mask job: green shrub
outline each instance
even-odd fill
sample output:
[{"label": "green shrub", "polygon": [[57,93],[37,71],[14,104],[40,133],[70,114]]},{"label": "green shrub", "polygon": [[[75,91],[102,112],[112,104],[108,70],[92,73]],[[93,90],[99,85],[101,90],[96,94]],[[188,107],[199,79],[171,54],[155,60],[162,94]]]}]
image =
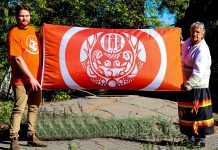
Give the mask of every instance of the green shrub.
[{"label": "green shrub", "polygon": [[136,139],[157,139],[163,138],[172,139],[181,134],[172,122],[170,122],[163,118],[159,117],[136,118],[106,118],[98,117],[86,114],[80,115],[74,114],[70,115],[62,114],[51,114],[41,113],[38,120],[37,125],[37,133],[40,138],[46,140],[64,140],[68,139],[89,138],[93,138],[100,137],[104,138],[109,137],[113,138]]},{"label": "green shrub", "polygon": [[9,124],[10,122],[10,118],[12,111],[13,106],[13,102],[11,101],[6,101],[8,102],[2,101],[0,101],[0,123],[3,124]]},{"label": "green shrub", "polygon": [[[13,101],[0,101],[0,124],[10,124],[10,118],[12,113],[13,105],[14,105]],[[23,124],[25,124],[27,121],[27,117],[25,116],[23,116],[21,122]]]}]

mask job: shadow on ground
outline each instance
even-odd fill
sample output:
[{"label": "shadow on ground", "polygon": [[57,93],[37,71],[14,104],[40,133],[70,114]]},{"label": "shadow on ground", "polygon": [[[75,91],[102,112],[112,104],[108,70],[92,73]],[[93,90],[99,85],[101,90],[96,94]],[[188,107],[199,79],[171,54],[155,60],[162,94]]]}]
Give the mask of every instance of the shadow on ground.
[{"label": "shadow on ground", "polygon": [[[0,126],[0,141],[6,141],[10,140],[9,137],[9,125],[3,124],[1,125]],[[20,141],[25,140],[26,140],[27,136],[26,137],[27,129],[27,124],[21,124],[19,134],[19,139]]]}]

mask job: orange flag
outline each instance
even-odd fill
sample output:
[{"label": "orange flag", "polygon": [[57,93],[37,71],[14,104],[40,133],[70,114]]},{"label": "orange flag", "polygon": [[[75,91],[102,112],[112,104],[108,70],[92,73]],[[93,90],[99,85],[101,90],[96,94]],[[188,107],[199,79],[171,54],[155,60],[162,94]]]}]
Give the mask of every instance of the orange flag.
[{"label": "orange flag", "polygon": [[44,24],[42,29],[44,58],[43,59],[42,85],[43,89],[96,89],[119,90],[167,90],[176,91],[180,90],[181,85],[183,81],[180,53],[180,42],[181,28],[168,28],[146,29],[113,29],[91,28],[83,28],[79,27]]}]

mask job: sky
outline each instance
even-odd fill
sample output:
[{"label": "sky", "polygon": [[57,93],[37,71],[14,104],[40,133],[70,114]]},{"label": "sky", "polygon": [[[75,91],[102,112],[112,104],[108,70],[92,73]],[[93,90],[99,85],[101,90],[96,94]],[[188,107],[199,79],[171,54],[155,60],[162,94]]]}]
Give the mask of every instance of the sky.
[{"label": "sky", "polygon": [[[176,19],[176,14],[171,14],[167,8],[166,8],[161,11],[163,12],[158,12],[158,10],[156,10],[155,14],[158,16],[159,20],[160,20],[166,24],[167,26],[171,25],[169,26],[174,26]],[[153,10],[154,11],[153,9],[157,9],[158,8],[157,4],[155,4],[151,1],[153,0],[147,0],[145,4],[147,6],[148,10],[149,11],[145,11],[147,17],[148,16],[149,17],[153,12],[154,14]]]},{"label": "sky", "polygon": [[169,25],[172,25],[173,26],[175,22],[175,19],[176,15],[175,14],[171,14],[167,12],[165,13],[161,16],[160,15],[160,20]]}]

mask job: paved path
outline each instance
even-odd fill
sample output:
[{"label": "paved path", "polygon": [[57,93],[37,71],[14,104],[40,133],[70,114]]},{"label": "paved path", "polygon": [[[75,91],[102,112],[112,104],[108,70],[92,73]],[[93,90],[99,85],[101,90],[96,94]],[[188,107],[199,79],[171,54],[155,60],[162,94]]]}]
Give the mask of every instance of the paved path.
[{"label": "paved path", "polygon": [[[51,103],[44,103],[41,108],[44,111],[52,111],[60,112],[75,113],[79,114],[86,113],[93,115],[105,117],[115,117],[119,118],[128,117],[135,117],[137,118],[149,116],[161,116],[165,118],[174,122],[178,122],[178,115],[177,104],[178,103],[163,99],[145,97],[141,96],[130,95],[128,96],[114,96],[98,97],[92,96],[84,98],[79,98],[66,101]],[[30,150],[67,150],[73,147],[77,150],[136,150],[149,149],[153,150],[170,149],[165,145],[157,144],[153,147],[142,140],[136,141],[132,141],[116,139],[108,138],[95,138],[91,139],[86,139],[82,140],[80,139],[76,139],[68,141],[48,141],[48,147],[44,148],[40,148],[30,147],[26,146],[26,141],[21,141],[20,143],[23,149]],[[217,135],[216,134],[207,138],[207,147],[215,147],[217,144],[215,139]],[[5,149],[9,148],[9,141],[0,141],[0,149]],[[173,147],[176,149],[178,147]]]},{"label": "paved path", "polygon": [[69,101],[60,102],[44,104],[41,108],[44,111],[51,111],[64,112],[80,114],[85,113],[92,115],[104,117],[114,117],[118,118],[129,117],[134,117],[136,118],[152,116],[161,116],[173,121],[176,122],[178,121],[177,103],[172,101],[154,98],[151,98],[133,95],[128,95],[130,96],[114,96],[102,97],[90,96],[90,97],[74,99]]}]

